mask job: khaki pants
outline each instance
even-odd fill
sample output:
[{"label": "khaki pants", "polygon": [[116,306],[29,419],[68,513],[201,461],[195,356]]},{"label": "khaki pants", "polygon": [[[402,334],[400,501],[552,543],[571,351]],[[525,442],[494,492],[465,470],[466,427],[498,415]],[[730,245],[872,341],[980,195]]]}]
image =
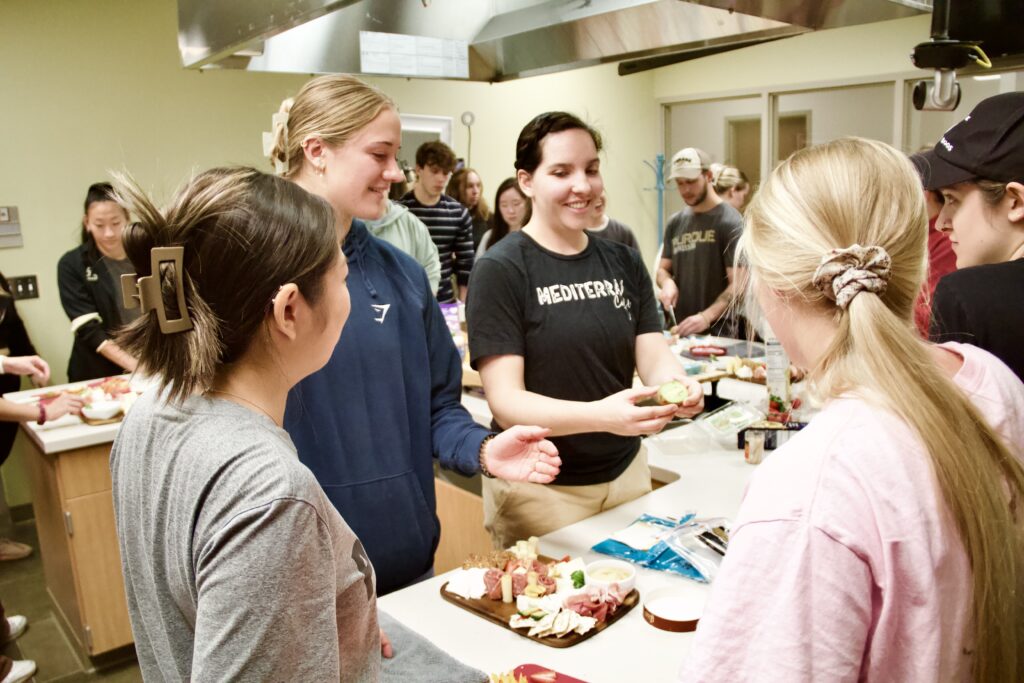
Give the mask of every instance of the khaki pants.
[{"label": "khaki pants", "polygon": [[651,491],[652,487],[645,446],[642,445],[630,466],[616,479],[607,483],[579,486],[548,485],[483,478],[484,524],[496,548],[507,548],[519,540],[548,533],[639,497]]}]

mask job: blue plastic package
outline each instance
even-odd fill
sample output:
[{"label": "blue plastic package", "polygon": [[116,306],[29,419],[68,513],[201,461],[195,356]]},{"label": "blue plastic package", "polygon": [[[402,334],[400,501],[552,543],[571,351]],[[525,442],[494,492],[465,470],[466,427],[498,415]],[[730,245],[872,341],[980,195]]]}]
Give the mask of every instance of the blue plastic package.
[{"label": "blue plastic package", "polygon": [[[591,549],[596,552],[628,561],[646,568],[675,573],[702,583],[708,583],[708,579],[688,562],[669,547],[665,540],[659,540],[647,550],[640,550],[617,540],[609,538],[595,545]],[[666,538],[671,531],[695,518],[695,513],[688,512],[679,520],[666,519],[645,514],[636,519],[634,524],[639,522],[654,526],[664,527]]]}]

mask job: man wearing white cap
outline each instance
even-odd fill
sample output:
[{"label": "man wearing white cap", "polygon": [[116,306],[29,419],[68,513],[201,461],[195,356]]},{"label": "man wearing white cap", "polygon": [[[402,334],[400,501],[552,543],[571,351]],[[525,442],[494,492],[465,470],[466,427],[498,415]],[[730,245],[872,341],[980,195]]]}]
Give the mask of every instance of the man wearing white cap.
[{"label": "man wearing white cap", "polygon": [[681,197],[687,206],[670,218],[666,229],[662,257],[655,279],[660,289],[659,299],[666,308],[673,309],[678,325],[671,331],[682,336],[705,332],[735,336],[726,328],[730,317],[725,315],[732,300],[735,277],[733,264],[736,245],[742,230],[742,218],[738,211],[720,198],[713,187],[709,155],[697,148],[685,148],[673,155],[669,179],[674,180]]}]

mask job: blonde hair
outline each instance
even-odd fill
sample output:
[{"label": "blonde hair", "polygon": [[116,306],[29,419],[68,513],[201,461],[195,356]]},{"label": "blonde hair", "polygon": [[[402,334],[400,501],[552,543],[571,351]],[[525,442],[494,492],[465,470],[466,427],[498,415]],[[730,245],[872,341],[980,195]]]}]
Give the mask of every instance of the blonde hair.
[{"label": "blonde hair", "polygon": [[[950,512],[972,568],[973,603],[971,624],[975,655],[973,676],[976,681],[1024,681],[1024,602],[1019,591],[1024,577],[1024,542],[1015,512],[1024,489],[1024,469],[976,408],[934,362],[928,346],[913,330],[913,304],[921,288],[927,261],[927,217],[919,178],[907,157],[884,143],[856,138],[846,138],[797,152],[775,170],[749,206],[739,250],[750,265],[753,278],[784,296],[798,298],[836,318],[838,329],[834,341],[809,374],[815,394],[824,399],[851,392],[898,415],[917,433],[929,455],[939,491]],[[813,276],[824,254],[835,248],[845,248],[854,244],[880,246],[891,256],[891,273],[884,293],[858,293],[843,312],[813,285]]]},{"label": "blonde hair", "polygon": [[271,163],[282,162],[284,168],[283,177],[291,178],[299,173],[304,161],[304,142],[312,136],[318,137],[329,145],[340,146],[372,121],[386,108],[398,110],[394,102],[380,90],[351,75],[336,74],[321,76],[306,83],[294,98],[284,99],[278,111],[287,115],[287,123],[275,123],[273,132],[274,142],[270,157]]},{"label": "blonde hair", "polygon": [[716,192],[721,195],[732,189],[741,191],[749,187],[749,182],[744,173],[735,167],[716,163],[711,165],[712,177],[712,183]]}]

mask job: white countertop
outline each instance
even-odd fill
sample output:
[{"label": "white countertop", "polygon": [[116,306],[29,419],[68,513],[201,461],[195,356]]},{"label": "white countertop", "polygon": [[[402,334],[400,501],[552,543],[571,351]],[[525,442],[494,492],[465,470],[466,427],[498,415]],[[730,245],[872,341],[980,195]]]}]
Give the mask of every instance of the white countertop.
[{"label": "white countertop", "polygon": [[[121,422],[95,426],[86,424],[76,416],[67,415],[40,426],[34,421],[21,423],[27,435],[44,454],[52,454],[112,442],[116,436]],[[78,389],[98,380],[90,380],[82,382],[78,382],[4,394],[3,398],[16,403],[31,403],[37,401],[39,396],[57,391]],[[148,385],[149,381],[135,375],[121,375],[131,382],[133,389],[140,391]]]},{"label": "white countertop", "polygon": [[[547,647],[494,624],[443,600],[438,594],[448,575],[442,575],[379,599],[379,607],[460,660],[489,673],[508,671],[523,663],[536,663],[592,683],[631,681],[672,681],[691,645],[693,634],[665,632],[645,623],[641,603],[605,631],[577,645],[562,649]],[[676,516],[691,509],[701,517],[722,516],[734,518],[747,483],[755,468],[744,461],[742,451],[710,442],[697,425],[679,427],[647,439],[649,461],[656,480],[676,480],[636,500],[541,537],[539,549],[542,554],[558,557],[568,554],[589,561],[605,557],[589,550],[591,546],[630,524],[643,513]],[[711,588],[674,574],[638,568],[637,587],[642,597],[661,586],[686,584],[697,587],[696,596],[705,595]],[[764,396],[764,387],[724,379],[718,393],[726,397],[751,400]],[[484,399],[466,395],[463,402],[478,421],[487,424],[491,416]]]}]

